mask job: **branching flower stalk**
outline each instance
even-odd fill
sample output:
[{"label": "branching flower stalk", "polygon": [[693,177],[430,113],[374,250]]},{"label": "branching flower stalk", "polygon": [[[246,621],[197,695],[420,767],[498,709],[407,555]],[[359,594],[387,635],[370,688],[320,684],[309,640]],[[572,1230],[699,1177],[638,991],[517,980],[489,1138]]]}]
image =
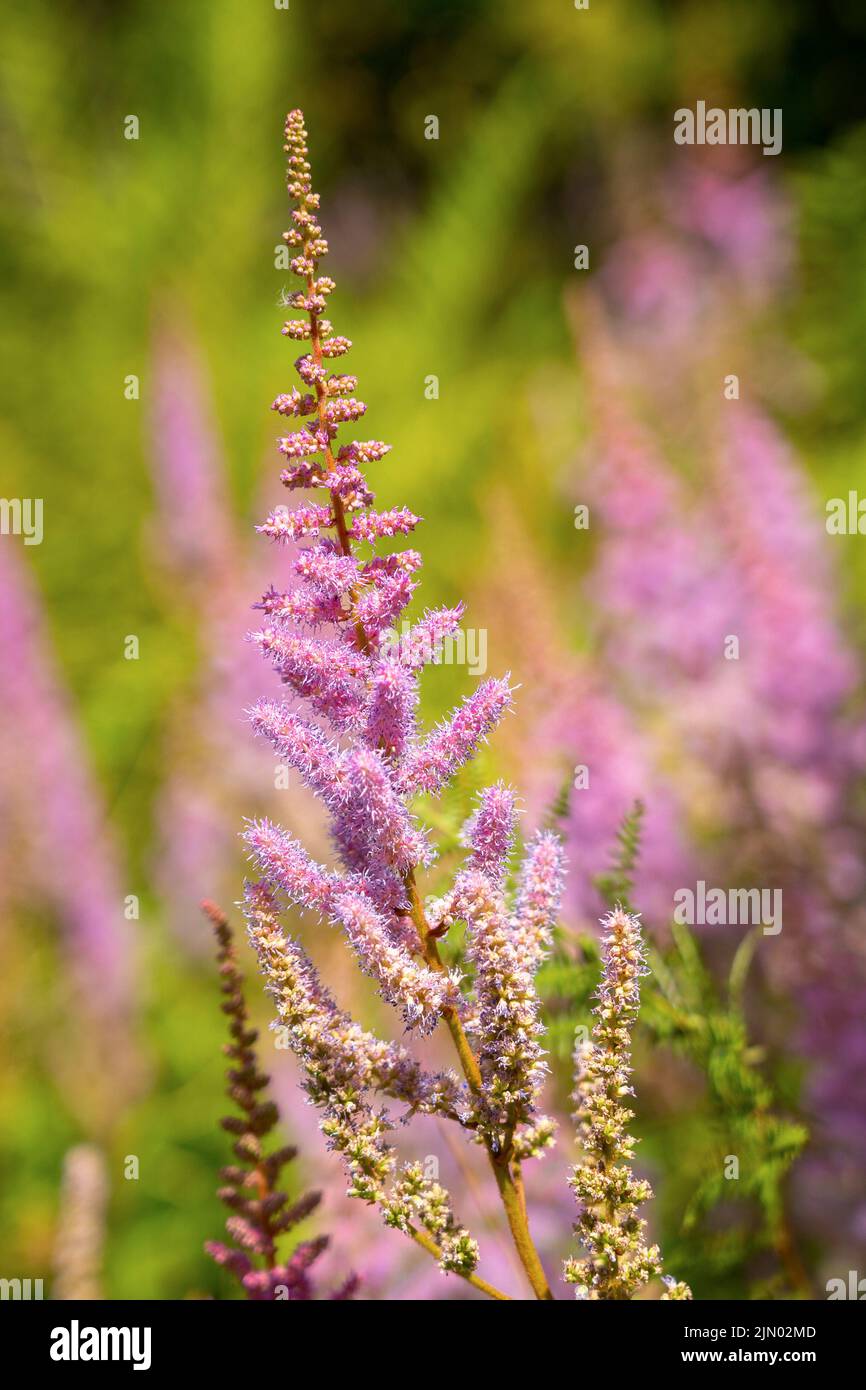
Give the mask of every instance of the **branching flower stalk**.
[{"label": "branching flower stalk", "polygon": [[624,1101],[634,1094],[631,1084],[631,1034],[640,1007],[640,978],[647,973],[639,920],[619,907],[605,919],[606,934],[603,941],[603,974],[597,995],[596,1020],[591,1039],[579,1041],[575,1050],[575,1118],[584,1157],[569,1179],[578,1201],[579,1215],[574,1229],[588,1253],[584,1258],[566,1261],[565,1279],[576,1286],[576,1297],[591,1300],[629,1300],[652,1280],[663,1280],[662,1300],[691,1299],[689,1287],[664,1274],[660,1248],[646,1243],[646,1222],[636,1214],[639,1207],[653,1196],[649,1182],[637,1178],[629,1165],[636,1141],[627,1131],[634,1114]]},{"label": "branching flower stalk", "polygon": [[[537,1298],[552,1298],[527,1222],[519,1167],[553,1142],[553,1122],[537,1112],[545,1068],[534,979],[558,915],[564,858],[556,836],[544,831],[527,845],[514,902],[507,895],[508,868],[516,821],[515,795],[501,784],[486,789],[465,829],[468,857],[447,894],[425,903],[417,878],[437,857],[428,832],[414,813],[418,797],[437,797],[507,712],[513,699],[507,679],[488,679],[447,719],[425,734],[417,728],[418,676],[460,624],[462,606],[429,611],[396,643],[395,624],[414,594],[421,558],[415,549],[375,554],[377,543],[412,533],[420,519],[404,507],[376,512],[364,468],[382,459],[390,447],[378,440],[336,442],[340,427],[364,416],[355,378],[330,369],[351,347],[324,315],[335,283],[318,269],[328,248],[317,219],[320,198],[312,189],[303,116],[294,110],[285,126],[293,223],[284,238],[293,251],[291,267],[304,286],[285,300],[300,316],[284,324],[283,335],[306,346],[295,364],[303,387],[277,397],[272,408],[297,426],[278,441],[287,464],[281,478],[288,490],[319,489],[325,500],[275,510],[259,529],[270,538],[304,543],[293,563],[296,579],[284,593],[272,587],[259,603],[264,622],[253,638],[274,666],[293,700],[262,699],[251,711],[251,722],[326,806],[338,868],[320,866],[282,828],[266,820],[250,823],[245,837],[261,878],[246,885],[245,906],[250,934],[288,1042],[302,1064],[306,1091],[323,1113],[321,1130],[347,1166],[351,1194],[380,1208],[385,1219],[435,1256],[444,1272],[457,1274],[495,1298],[508,1297],[477,1277],[478,1246],[454,1216],[447,1193],[412,1163],[400,1167],[387,1135],[395,1123],[376,1096],[402,1103],[404,1122],[416,1113],[436,1114],[455,1123],[486,1150],[521,1262]],[[343,931],[363,968],[411,1031],[427,1035],[443,1021],[454,1042],[462,1073],[428,1074],[402,1045],[378,1040],[337,1007],[302,948],[280,925],[280,913],[290,904],[319,915]],[[470,980],[445,967],[437,943],[457,921],[465,924]]]}]

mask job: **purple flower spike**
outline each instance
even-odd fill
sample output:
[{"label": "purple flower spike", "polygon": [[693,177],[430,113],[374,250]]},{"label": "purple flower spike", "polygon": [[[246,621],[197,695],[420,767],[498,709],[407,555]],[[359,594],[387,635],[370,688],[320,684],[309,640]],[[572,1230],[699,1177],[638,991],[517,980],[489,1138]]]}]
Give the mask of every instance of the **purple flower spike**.
[{"label": "purple flower spike", "polygon": [[280,827],[267,820],[262,820],[252,823],[244,834],[244,838],[261,870],[270,882],[287,894],[292,902],[320,912],[329,912],[335,889],[335,877],[313,861],[298,841],[294,840]]},{"label": "purple flower spike", "polygon": [[553,931],[559,912],[565,874],[565,857],[559,837],[551,832],[539,832],[529,845],[521,869],[513,925],[514,934],[520,939],[528,966],[534,970],[550,946]]},{"label": "purple flower spike", "polygon": [[347,857],[354,857],[363,868],[379,862],[393,865],[404,872],[431,859],[430,850],[425,837],[415,826],[395,788],[386,759],[377,750],[361,746],[345,755],[346,787],[344,804],[335,824],[335,837]]},{"label": "purple flower spike", "polygon": [[415,710],[418,698],[417,683],[414,677],[399,661],[387,658],[375,666],[372,680],[364,738],[369,745],[380,749],[395,764],[401,761],[415,733]]},{"label": "purple flower spike", "polygon": [[256,704],[250,712],[250,720],[255,730],[270,740],[280,756],[300,774],[307,786],[320,795],[326,795],[333,789],[338,775],[340,752],[337,743],[286,706],[275,701],[263,700]]},{"label": "purple flower spike", "polygon": [[493,678],[483,683],[449,719],[440,723],[428,738],[408,754],[401,775],[401,785],[409,793],[422,792],[436,795],[462,766],[471,760],[480,745],[499,722],[512,703],[512,694],[507,678]]},{"label": "purple flower spike", "polygon": [[464,836],[472,851],[468,866],[483,873],[496,889],[504,888],[509,856],[514,842],[516,812],[515,793],[501,781],[480,793],[479,807],[464,827]]},{"label": "purple flower spike", "polygon": [[[521,1263],[537,1298],[553,1297],[529,1231],[520,1169],[553,1142],[555,1124],[538,1109],[547,1070],[535,973],[553,941],[565,870],[557,837],[543,832],[527,846],[513,902],[507,880],[517,818],[516,794],[500,782],[483,791],[464,832],[469,854],[451,889],[425,903],[419,877],[435,859],[431,833],[420,821],[415,798],[438,795],[479,750],[513,704],[508,677],[486,679],[443,721],[425,733],[418,724],[420,671],[437,663],[463,618],[462,604],[427,613],[413,624],[403,617],[417,587],[421,556],[415,549],[377,553],[378,543],[413,533],[420,520],[407,506],[376,511],[366,471],[389,453],[383,441],[339,439],[366,411],[354,376],[330,369],[352,346],[323,315],[336,286],[319,268],[328,248],[318,221],[319,197],[312,189],[303,114],[292,111],[285,126],[292,222],[284,236],[302,286],[287,301],[298,316],[285,323],[283,335],[304,347],[294,364],[303,386],[278,395],[273,408],[294,424],[280,440],[286,487],[321,489],[319,501],[273,512],[260,530],[299,547],[291,565],[301,583],[264,595],[262,629],[253,635],[295,702],[259,701],[250,719],[323,804],[329,814],[335,864],[318,865],[291,836],[267,820],[251,823],[245,837],[263,879],[245,887],[250,939],[278,1013],[278,1027],[301,1064],[304,1090],[321,1112],[321,1131],[346,1168],[349,1195],[379,1208],[385,1221],[435,1257],[444,1275],[458,1275],[495,1299],[508,1297],[477,1276],[478,1245],[455,1218],[448,1194],[419,1161],[401,1164],[388,1136],[398,1121],[378,1101],[383,1096],[404,1106],[402,1121],[419,1112],[456,1123],[486,1152]],[[339,1008],[301,947],[280,923],[287,902],[323,917],[342,930],[360,966],[409,1030],[425,1035],[445,1023],[465,1077],[425,1071],[402,1045],[375,1038]],[[250,1297],[306,1298],[306,1246],[287,1262],[248,1269],[241,1280]],[[263,1249],[254,1211],[234,1212],[229,1230],[245,1255],[261,1261]],[[458,923],[466,924],[466,979],[447,969],[441,939]],[[348,1296],[351,1280],[333,1295]]]}]

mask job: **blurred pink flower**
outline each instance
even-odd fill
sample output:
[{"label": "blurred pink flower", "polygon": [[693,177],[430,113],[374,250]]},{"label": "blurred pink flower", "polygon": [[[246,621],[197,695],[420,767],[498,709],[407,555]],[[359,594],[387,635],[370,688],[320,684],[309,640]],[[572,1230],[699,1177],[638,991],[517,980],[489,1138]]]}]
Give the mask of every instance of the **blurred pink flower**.
[{"label": "blurred pink flower", "polygon": [[0,819],[3,823],[3,850],[0,891],[6,905],[24,911],[47,910],[62,929],[71,969],[91,1010],[116,1015],[129,1009],[132,997],[133,952],[132,929],[124,914],[126,891],[118,848],[107,821],[108,805],[93,775],[71,703],[55,664],[36,591],[12,539],[5,537],[0,545],[0,702],[4,711],[0,727]]},{"label": "blurred pink flower", "polygon": [[[825,520],[777,426],[753,398],[707,401],[691,425],[690,452],[700,452],[700,476],[689,481],[671,461],[683,439],[645,420],[662,390],[671,401],[670,361],[641,337],[652,288],[634,289],[641,260],[618,252],[603,276],[604,298],[586,296],[581,347],[590,405],[591,437],[581,472],[580,496],[591,503],[596,547],[586,589],[594,605],[601,678],[622,697],[665,756],[683,820],[692,827],[704,877],[736,884],[745,873],[762,872],[785,892],[784,932],[761,956],[772,978],[798,997],[803,1022],[797,1044],[812,1068],[805,1102],[816,1128],[816,1153],[845,1177],[849,1213],[855,1200],[850,1177],[866,1156],[860,1057],[866,1046],[866,942],[864,938],[864,828],[855,793],[863,771],[864,719],[853,708],[860,676],[859,663],[841,628]],[[776,289],[775,269],[787,264],[786,216],[762,174],[727,182],[709,174],[679,186],[676,213],[682,226],[711,242],[719,257],[719,271],[695,275],[694,248],[671,233],[665,247],[656,240],[646,274],[665,271],[659,297],[674,296],[684,362],[692,350],[704,362],[714,342],[749,325],[748,289]],[[844,1037],[827,1023],[830,1018],[844,1020]]]},{"label": "blurred pink flower", "polygon": [[154,345],[154,398],[150,449],[158,506],[150,528],[156,565],[170,577],[176,602],[195,625],[200,664],[191,684],[169,715],[167,761],[169,773],[156,808],[159,843],[154,874],[178,938],[199,951],[206,947],[198,919],[198,902],[206,896],[232,900],[240,858],[236,827],[242,810],[272,809],[279,793],[263,796],[263,788],[274,787],[275,762],[262,745],[244,735],[244,710],[261,692],[261,672],[254,648],[244,641],[251,622],[249,593],[264,585],[263,568],[241,538],[226,488],[226,470],[220,442],[208,422],[212,412],[205,380],[205,367],[188,330],[160,322]]}]

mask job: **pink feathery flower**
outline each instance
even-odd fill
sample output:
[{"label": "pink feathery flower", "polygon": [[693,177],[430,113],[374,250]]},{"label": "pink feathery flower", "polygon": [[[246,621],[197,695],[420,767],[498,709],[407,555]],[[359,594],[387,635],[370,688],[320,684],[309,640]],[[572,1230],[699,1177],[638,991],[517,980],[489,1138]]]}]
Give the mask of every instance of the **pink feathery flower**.
[{"label": "pink feathery flower", "polygon": [[326,394],[330,396],[339,395],[350,395],[357,390],[358,382],[356,376],[345,374],[334,374],[324,382]]},{"label": "pink feathery flower", "polygon": [[296,388],[292,388],[291,392],[279,395],[274,401],[271,408],[284,416],[308,416],[316,411],[316,397],[310,394],[301,394]]},{"label": "pink feathery flower", "polygon": [[254,947],[265,965],[269,988],[277,1004],[279,1020],[292,1034],[292,1042],[311,1073],[327,1074],[328,1085],[340,1091],[350,1087],[377,1092],[410,1105],[415,1110],[430,1113],[446,1113],[468,1106],[467,1087],[452,1073],[427,1073],[403,1045],[384,1041],[357,1025],[346,1012],[339,1009],[301,945],[278,929],[278,904],[261,884],[247,886],[244,902]]},{"label": "pink feathery flower", "polygon": [[296,541],[308,536],[318,536],[321,530],[331,524],[331,509],[325,506],[311,505],[289,510],[283,507],[272,513],[265,523],[257,527],[257,530],[275,540],[289,540]]},{"label": "pink feathery flower", "polygon": [[356,464],[378,462],[390,451],[392,446],[381,441],[375,440],[361,442],[355,441],[341,447],[337,454],[337,462],[342,463],[352,463]]},{"label": "pink feathery flower", "polygon": [[278,450],[288,458],[305,459],[314,454],[323,451],[327,446],[328,440],[326,434],[308,429],[304,429],[278,439]]},{"label": "pink feathery flower", "polygon": [[424,834],[416,828],[394,785],[389,765],[377,749],[360,746],[344,754],[345,788],[341,806],[335,819],[334,835],[345,854],[357,855],[358,862],[365,867],[377,861],[393,865],[404,872],[416,865],[427,863],[432,855]]},{"label": "pink feathery flower", "polygon": [[484,874],[495,888],[504,889],[510,853],[514,844],[516,812],[515,792],[502,781],[480,792],[478,808],[464,826],[464,839],[473,849],[466,866]]},{"label": "pink feathery flower", "polygon": [[512,693],[507,677],[488,679],[465,699],[463,705],[449,719],[442,721],[426,739],[409,752],[399,775],[401,786],[409,793],[422,791],[435,795],[476,752],[479,746],[499,722],[512,703]]},{"label": "pink feathery flower", "polygon": [[[646,1243],[646,1223],[636,1212],[653,1195],[649,1183],[637,1178],[629,1165],[636,1141],[627,1130],[634,1113],[625,1103],[631,1095],[631,1033],[639,1011],[641,977],[647,974],[639,919],[618,908],[604,919],[603,971],[598,991],[592,1040],[579,1042],[576,1049],[575,1119],[584,1158],[573,1170],[569,1180],[577,1198],[579,1215],[575,1229],[587,1252],[586,1258],[567,1260],[565,1270],[567,1282],[578,1285],[577,1298],[592,1300],[627,1300],[652,1279],[663,1279],[663,1264],[659,1247]],[[664,1301],[691,1299],[691,1292],[687,1285],[665,1278]]]},{"label": "pink feathery flower", "polygon": [[520,871],[517,895],[513,917],[513,931],[520,939],[531,968],[535,969],[551,945],[553,931],[558,918],[565,875],[565,857],[559,837],[550,831],[539,831],[529,844]]},{"label": "pink feathery flower", "polygon": [[364,632],[368,643],[375,644],[383,632],[389,630],[408,604],[417,586],[411,579],[409,570],[396,569],[390,574],[383,568],[367,571],[364,577],[374,582],[359,596],[354,606],[354,613]]},{"label": "pink feathery flower", "polygon": [[244,833],[244,838],[267,881],[284,891],[293,902],[323,913],[329,912],[338,883],[337,878],[312,860],[300,843],[271,821],[264,819],[251,823]]},{"label": "pink feathery flower", "polygon": [[252,635],[253,639],[274,663],[283,681],[299,695],[307,699],[315,712],[331,720],[337,730],[342,730],[361,709],[364,702],[363,680],[369,667],[368,658],[346,643],[333,639],[320,639],[293,634],[288,627],[272,625]]},{"label": "pink feathery flower", "polygon": [[515,1124],[533,1119],[537,1098],[548,1069],[542,1048],[537,1039],[542,1030],[539,1001],[533,981],[537,959],[524,949],[523,940],[511,930],[505,899],[484,873],[469,869],[459,875],[452,899],[452,913],[468,923],[467,956],[474,966],[478,1018],[473,1028],[479,1034],[479,1055],[485,1100],[491,1111],[485,1125],[499,1147]]},{"label": "pink feathery flower", "polygon": [[222,464],[220,442],[209,423],[205,370],[185,332],[161,322],[155,336],[151,424],[153,471],[158,511],[160,550],[173,567],[192,582],[216,581],[226,560],[237,549]]},{"label": "pink feathery flower", "polygon": [[374,584],[385,578],[392,578],[402,575],[411,575],[422,567],[422,558],[420,553],[414,550],[407,550],[380,556],[375,556],[361,567],[360,573],[362,581]]},{"label": "pink feathery flower", "polygon": [[307,489],[316,485],[319,470],[316,461],[312,459],[304,459],[289,468],[282,470],[280,474],[280,481],[288,490]]},{"label": "pink feathery flower", "polygon": [[[817,770],[826,759],[828,782],[838,781],[839,761],[847,758],[833,723],[856,684],[856,666],[835,619],[826,531],[816,523],[816,510],[785,444],[770,419],[749,402],[741,400],[738,411],[725,415],[720,464],[719,514],[731,566],[736,566],[743,596],[737,631],[749,661],[744,665],[753,686],[755,719],[745,736],[760,735],[768,755],[801,767],[808,765]],[[796,682],[789,679],[792,668],[798,672]],[[757,716],[761,706],[767,712],[763,720]]]},{"label": "pink feathery flower", "polygon": [[404,755],[414,735],[416,722],[415,713],[418,700],[417,681],[400,661],[387,657],[375,664],[371,680],[364,737],[368,745],[379,749],[394,762],[399,762]]},{"label": "pink feathery flower", "polygon": [[613,665],[596,677],[589,659],[565,648],[550,613],[553,606],[550,581],[516,516],[500,503],[496,511],[496,526],[509,557],[509,569],[494,580],[507,620],[521,692],[521,715],[509,728],[514,756],[522,770],[529,825],[536,828],[556,806],[569,864],[565,902],[570,922],[589,932],[606,904],[593,880],[608,863],[619,829],[637,799],[648,798],[634,892],[650,914],[666,919],[676,887],[689,881],[693,866],[686,851],[681,808],[672,792],[670,774],[655,763],[650,733],[635,719],[619,693],[622,677],[615,648],[611,653]]},{"label": "pink feathery flower", "polygon": [[[280,442],[284,454],[302,461],[282,475],[287,487],[322,487],[331,505],[307,504],[292,513],[274,512],[261,530],[290,540],[318,536],[293,562],[302,586],[290,597],[271,589],[261,603],[266,624],[252,637],[298,699],[298,710],[260,700],[250,717],[328,809],[337,863],[332,871],[314,862],[297,841],[269,821],[253,821],[244,837],[265,879],[245,892],[250,936],[313,1102],[323,1111],[322,1131],[349,1171],[350,1194],[380,1207],[388,1225],[418,1235],[445,1272],[472,1278],[478,1246],[454,1219],[446,1192],[415,1163],[398,1170],[396,1152],[385,1140],[392,1122],[365,1092],[378,1089],[418,1110],[444,1116],[475,1132],[499,1165],[532,1157],[550,1142],[553,1125],[535,1113],[535,1100],[545,1069],[537,1041],[539,1005],[530,973],[545,940],[538,906],[531,930],[514,930],[502,892],[514,826],[514,796],[502,786],[487,790],[468,831],[472,853],[453,899],[470,923],[476,999],[468,1004],[459,978],[443,966],[415,877],[435,857],[427,833],[411,813],[410,802],[419,791],[435,794],[476,752],[512,703],[508,679],[488,679],[447,719],[426,734],[417,729],[418,670],[435,659],[460,622],[463,606],[425,615],[402,644],[394,629],[415,593],[421,557],[414,549],[359,560],[354,547],[413,532],[420,519],[405,506],[372,512],[374,497],[363,470],[386,456],[389,446],[378,440],[337,442],[340,429],[365,414],[354,377],[330,371],[329,362],[352,347],[321,317],[335,285],[318,267],[328,248],[317,220],[319,197],[312,191],[303,116],[293,111],[285,122],[293,225],[284,235],[304,287],[288,298],[292,308],[309,316],[286,324],[284,335],[307,346],[294,365],[307,391],[278,395],[274,409],[307,422]],[[423,1073],[401,1049],[386,1052],[336,1009],[307,959],[279,925],[281,895],[340,924],[362,968],[410,1028],[426,1034],[445,1020],[456,1038],[477,1028],[482,1043],[478,1062],[460,1053],[468,1085]]]},{"label": "pink feathery flower", "polygon": [[[858,667],[841,625],[824,517],[795,456],[770,416],[752,398],[718,402],[704,447],[700,486],[693,491],[661,454],[654,432],[615,417],[625,392],[665,390],[682,375],[658,354],[656,333],[628,379],[628,352],[635,350],[637,308],[632,301],[615,322],[596,316],[585,356],[587,375],[596,381],[594,458],[581,494],[602,460],[601,486],[589,497],[603,526],[590,585],[603,616],[600,660],[637,706],[671,769],[680,822],[693,815],[701,842],[712,845],[715,873],[734,883],[759,852],[772,863],[785,898],[785,937],[791,949],[772,952],[767,966],[789,996],[795,992],[806,1035],[799,1045],[812,1070],[806,1104],[812,1104],[813,1152],[849,1150],[853,1166],[862,1165],[866,1135],[856,1116],[866,1028],[847,1034],[844,1047],[825,1019],[844,1015],[866,979],[862,951],[847,949],[863,885],[862,828],[856,793],[864,762],[862,725],[850,708]],[[676,281],[700,309],[701,341],[727,343],[732,313],[748,326],[748,300],[773,290],[779,264],[790,260],[785,243],[768,270],[767,244],[779,241],[773,189],[757,174],[737,181],[696,174],[681,196],[678,220],[713,246],[716,284],[704,258],[699,275],[683,256]],[[648,891],[656,891],[669,912],[671,879],[642,844],[638,899],[650,910]],[[830,1090],[847,1101],[848,1117],[820,1103]],[[581,791],[572,804],[589,814],[590,796]],[[805,1187],[813,1180],[809,1156],[800,1167]],[[652,376],[653,360],[664,360],[664,379]],[[828,1203],[822,1198],[820,1223],[826,1238]],[[855,1219],[849,1202],[843,1241]],[[576,860],[583,826],[573,827]],[[858,1148],[851,1144],[852,1127],[859,1127]],[[685,339],[692,367],[695,341]],[[735,660],[725,646],[736,637]]]},{"label": "pink feathery flower", "polygon": [[456,980],[447,973],[433,970],[416,962],[404,947],[392,940],[385,921],[366,897],[356,892],[346,892],[334,898],[332,908],[334,915],[343,925],[363,968],[378,984],[384,999],[401,1010],[408,1028],[417,1027],[422,1034],[433,1030],[446,1008],[456,1008],[459,1002],[459,991]]},{"label": "pink feathery flower", "polygon": [[353,512],[371,504],[375,497],[370,490],[364,475],[355,465],[338,465],[329,472],[321,475],[321,485],[327,488],[339,498],[346,512]]},{"label": "pink feathery flower", "polygon": [[[693,877],[693,856],[688,846],[684,810],[669,773],[658,768],[656,751],[637,719],[615,692],[613,676],[603,686],[575,662],[566,668],[569,678],[566,686],[556,688],[556,701],[540,706],[532,733],[537,746],[529,780],[534,809],[547,808],[560,789],[565,771],[572,786],[563,828],[570,868],[566,896],[569,913],[590,930],[605,905],[594,884],[595,877],[607,864],[620,827],[636,802],[651,788],[648,809],[642,829],[641,852],[636,872],[635,893],[653,916],[664,921],[670,913],[675,889]],[[618,653],[612,653],[614,673],[619,673]]]},{"label": "pink feathery flower", "polygon": [[448,974],[433,972],[414,961],[404,945],[397,940],[373,901],[351,882],[329,873],[309,857],[301,845],[272,823],[263,820],[250,826],[244,837],[257,864],[269,882],[279,886],[294,903],[328,915],[343,927],[363,969],[377,982],[386,1000],[402,1009],[408,1026],[419,1026],[423,1032],[434,1027],[444,1007],[457,1004],[456,986]]},{"label": "pink feathery flower", "polygon": [[255,607],[272,617],[288,619],[314,627],[320,627],[345,621],[347,616],[337,595],[324,594],[308,584],[299,584],[296,589],[280,592],[272,586]]},{"label": "pink feathery flower", "polygon": [[442,653],[444,642],[458,630],[464,611],[464,604],[459,604],[451,608],[442,608],[428,612],[420,621],[413,625],[406,635],[399,642],[399,659],[409,670],[417,670],[438,660]]},{"label": "pink feathery flower", "polygon": [[[331,424],[353,422],[360,418],[365,413],[367,408],[364,402],[353,399],[329,400],[324,407],[324,414],[327,421]],[[325,384],[326,394],[331,395],[336,390],[346,388],[334,385],[335,380],[345,382],[350,378],[332,379],[325,378]]]},{"label": "pink feathery flower", "polygon": [[4,828],[0,859],[0,895],[4,903],[47,909],[62,929],[71,966],[91,1007],[124,1017],[133,999],[132,931],[124,915],[125,889],[119,853],[106,823],[106,804],[91,770],[71,703],[52,661],[36,591],[9,537],[0,543],[0,698],[4,714],[0,726],[0,817]]},{"label": "pink feathery flower", "polygon": [[421,519],[404,507],[380,513],[368,512],[358,516],[353,524],[352,531],[353,538],[360,541],[373,542],[379,538],[411,533],[419,523]]},{"label": "pink feathery flower", "polygon": [[277,701],[262,699],[249,712],[250,722],[257,733],[269,738],[279,755],[291,767],[299,772],[307,786],[321,795],[329,795],[333,790],[338,774],[341,754],[337,743],[317,727],[304,720],[296,711]]},{"label": "pink feathery flower", "polygon": [[[789,274],[793,256],[792,217],[784,199],[764,170],[755,168],[739,178],[722,177],[716,170],[695,166],[686,170],[674,191],[672,212],[688,232],[702,236],[722,263],[721,272],[727,287],[731,271],[736,275],[748,293],[762,299],[781,285]],[[702,262],[701,270],[706,276],[706,265]]]},{"label": "pink feathery flower", "polygon": [[301,551],[295,561],[293,567],[296,573],[310,584],[321,588],[324,592],[339,595],[347,594],[358,581],[358,565],[354,557],[338,553],[332,541],[328,540]]}]

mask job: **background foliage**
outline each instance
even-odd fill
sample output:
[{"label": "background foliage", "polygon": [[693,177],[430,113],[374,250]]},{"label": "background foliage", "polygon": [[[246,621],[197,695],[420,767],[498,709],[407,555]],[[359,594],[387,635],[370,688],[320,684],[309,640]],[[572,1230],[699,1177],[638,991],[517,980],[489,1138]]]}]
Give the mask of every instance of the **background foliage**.
[{"label": "background foliage", "polygon": [[[585,434],[585,404],[565,307],[576,241],[602,251],[623,226],[622,161],[642,150],[651,164],[669,158],[672,110],[698,95],[784,109],[785,152],[772,171],[794,207],[797,278],[773,313],[810,371],[784,399],[785,424],[822,496],[843,495],[865,475],[866,137],[857,99],[866,45],[866,21],[856,6],[745,0],[720,6],[624,0],[578,12],[566,0],[327,3],[293,0],[287,13],[263,1],[34,0],[4,7],[0,128],[7,186],[0,213],[0,252],[7,294],[0,323],[3,495],[44,497],[46,541],[24,552],[43,602],[51,642],[117,841],[125,892],[139,896],[135,1015],[128,1018],[129,1070],[87,1021],[87,1008],[66,984],[56,918],[21,906],[1,927],[0,1017],[8,1034],[0,1093],[0,1274],[49,1275],[64,1151],[84,1137],[105,1147],[111,1178],[105,1285],[113,1297],[233,1296],[228,1280],[203,1256],[202,1243],[222,1227],[214,1177],[225,1146],[219,1131],[222,1029],[215,982],[191,895],[185,937],[170,929],[156,871],[172,712],[191,698],[204,662],[200,614],[183,582],[164,571],[153,459],[154,342],[163,318],[181,323],[201,360],[239,539],[259,516],[265,474],[276,475],[268,401],[288,384],[273,250],[285,221],[280,129],[287,108],[305,108],[338,290],[334,319],[352,338],[372,433],[395,444],[379,496],[423,514],[426,605],[485,592],[507,561],[492,498],[522,518],[555,598],[554,619],[567,649],[586,646],[586,616],[574,601],[575,533],[566,479]],[[759,1052],[750,1040],[737,981],[709,977],[686,936],[658,939],[661,965],[646,1006],[639,1133],[660,1197],[654,1219],[670,1266],[703,1297],[767,1296],[777,1275],[759,1254],[779,1241],[779,1179],[802,1141],[797,1064],[782,1048]],[[593,946],[570,939],[547,969],[561,1100],[568,1090],[565,1036],[588,1009]],[[759,1146],[744,1209],[706,1240],[693,1236],[716,1201],[705,1151],[745,1153]],[[838,540],[845,617],[855,641],[866,639],[863,542]],[[282,1092],[289,1130],[301,1128],[303,1185],[319,1182],[319,1148],[288,1077]],[[482,612],[479,599],[468,622],[489,627],[490,670],[501,669],[508,614]],[[466,687],[461,670],[444,666],[426,690],[431,717]],[[338,1231],[333,1266],[366,1269],[363,1241],[343,1259]],[[140,139],[123,139],[124,117],[139,116]],[[123,1181],[124,1159],[139,1157],[140,1180]],[[139,636],[140,660],[124,660],[126,635]],[[424,117],[439,117],[439,141],[424,140]],[[817,1276],[823,1255],[810,1245],[801,1257]],[[425,376],[439,376],[440,400],[425,399]],[[123,397],[129,373],[141,380],[139,401]],[[495,745],[484,770],[500,769]]]}]

